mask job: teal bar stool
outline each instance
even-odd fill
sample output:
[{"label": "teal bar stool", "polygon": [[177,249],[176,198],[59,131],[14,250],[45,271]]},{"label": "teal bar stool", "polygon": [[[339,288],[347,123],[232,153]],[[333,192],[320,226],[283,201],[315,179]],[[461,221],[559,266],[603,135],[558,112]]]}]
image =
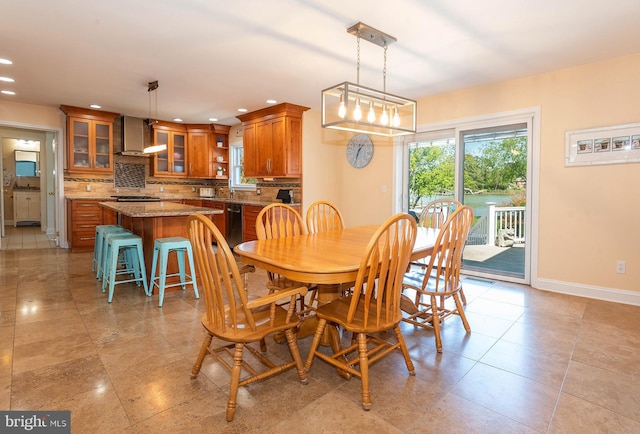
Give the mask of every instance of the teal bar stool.
[{"label": "teal bar stool", "polygon": [[[142,285],[147,296],[151,296],[146,279],[146,270],[141,237],[130,233],[108,233],[105,237],[106,252],[104,265],[104,274],[102,284],[102,291],[105,292],[107,283],[109,287],[108,302],[111,303],[113,298],[114,288],[116,284],[135,282],[138,286]],[[122,268],[118,268],[120,253],[124,255],[124,260]],[[128,275],[123,279],[116,279],[121,275]]]},{"label": "teal bar stool", "polygon": [[[153,293],[154,287],[157,286],[159,291],[159,307],[162,307],[165,289],[170,287],[181,286],[184,291],[187,284],[191,284],[194,290],[195,298],[198,299],[199,295],[196,282],[192,248],[189,239],[182,237],[169,237],[165,238],[159,238],[154,241],[154,251],[152,265],[151,279],[149,285],[150,293]],[[167,267],[169,252],[176,251],[179,272],[167,275]],[[166,285],[166,278],[180,276],[180,283]],[[185,251],[188,258],[191,274],[187,275],[185,271]],[[160,259],[159,268],[159,275],[156,277],[156,268],[158,264],[158,255]]]},{"label": "teal bar stool", "polygon": [[106,233],[117,232],[126,232],[126,229],[119,225],[97,225],[96,228],[94,244],[94,256],[93,260],[92,271],[96,272],[96,279],[100,279],[102,275],[101,269],[103,258],[103,248],[104,236]]}]

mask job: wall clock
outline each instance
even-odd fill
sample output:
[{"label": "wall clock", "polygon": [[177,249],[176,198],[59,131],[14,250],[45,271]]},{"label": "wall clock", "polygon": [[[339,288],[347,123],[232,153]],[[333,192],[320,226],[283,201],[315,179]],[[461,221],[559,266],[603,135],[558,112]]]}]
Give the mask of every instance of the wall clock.
[{"label": "wall clock", "polygon": [[371,161],[374,149],[371,138],[365,134],[357,134],[349,140],[346,151],[347,160],[354,168],[363,168]]}]

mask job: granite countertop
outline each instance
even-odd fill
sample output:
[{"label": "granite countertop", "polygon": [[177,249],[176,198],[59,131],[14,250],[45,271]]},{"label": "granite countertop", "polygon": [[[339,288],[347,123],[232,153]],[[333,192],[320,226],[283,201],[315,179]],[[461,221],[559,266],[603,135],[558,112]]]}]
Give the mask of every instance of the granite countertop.
[{"label": "granite countertop", "polygon": [[221,214],[223,211],[205,207],[200,207],[169,202],[100,202],[100,206],[113,210],[123,215],[131,217],[158,217],[187,216],[195,213],[204,214]]},{"label": "granite countertop", "polygon": [[[180,197],[167,197],[159,196],[161,201],[178,200],[199,200],[217,202],[230,203],[243,205],[266,206],[272,203],[282,203],[276,200],[270,201],[260,201],[245,199],[235,199],[215,197],[184,196]],[[75,195],[67,195],[64,197],[68,200],[89,200],[110,201],[114,201],[113,196],[97,196]],[[298,202],[294,202],[286,205],[301,206],[302,204]],[[141,202],[125,202],[131,204]],[[124,201],[119,203],[125,203]]]}]

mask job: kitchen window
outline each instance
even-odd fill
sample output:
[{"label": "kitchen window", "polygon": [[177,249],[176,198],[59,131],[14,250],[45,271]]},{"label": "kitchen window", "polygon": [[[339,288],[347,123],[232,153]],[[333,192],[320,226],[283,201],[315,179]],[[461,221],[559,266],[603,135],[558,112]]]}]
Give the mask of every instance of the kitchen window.
[{"label": "kitchen window", "polygon": [[230,187],[236,189],[255,189],[256,185],[256,178],[248,178],[244,176],[244,149],[242,145],[230,145]]}]

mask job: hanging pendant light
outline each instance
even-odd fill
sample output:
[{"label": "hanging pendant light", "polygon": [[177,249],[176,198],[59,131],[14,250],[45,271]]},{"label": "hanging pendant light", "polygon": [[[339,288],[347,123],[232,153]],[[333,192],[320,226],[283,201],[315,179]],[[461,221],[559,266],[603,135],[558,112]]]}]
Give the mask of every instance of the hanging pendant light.
[{"label": "hanging pendant light", "polygon": [[[417,105],[416,101],[386,92],[386,75],[387,49],[389,44],[397,39],[360,22],[346,30],[357,38],[357,79],[355,84],[345,81],[322,91],[322,127],[390,137],[416,133],[416,113]],[[383,87],[382,91],[360,85],[359,75],[360,69],[360,38],[362,38],[384,48]],[[362,105],[368,103],[367,117],[363,120]],[[382,109],[380,116],[376,116],[376,106]]]},{"label": "hanging pendant light", "polygon": [[[157,90],[159,86],[158,81],[148,82],[149,108],[149,115],[148,124],[151,129],[152,125],[158,123],[157,108]],[[142,153],[149,154],[164,151],[167,149],[167,144],[166,143],[162,144],[155,144],[144,148]],[[155,98],[155,120],[151,116],[151,108],[152,94]]]}]

